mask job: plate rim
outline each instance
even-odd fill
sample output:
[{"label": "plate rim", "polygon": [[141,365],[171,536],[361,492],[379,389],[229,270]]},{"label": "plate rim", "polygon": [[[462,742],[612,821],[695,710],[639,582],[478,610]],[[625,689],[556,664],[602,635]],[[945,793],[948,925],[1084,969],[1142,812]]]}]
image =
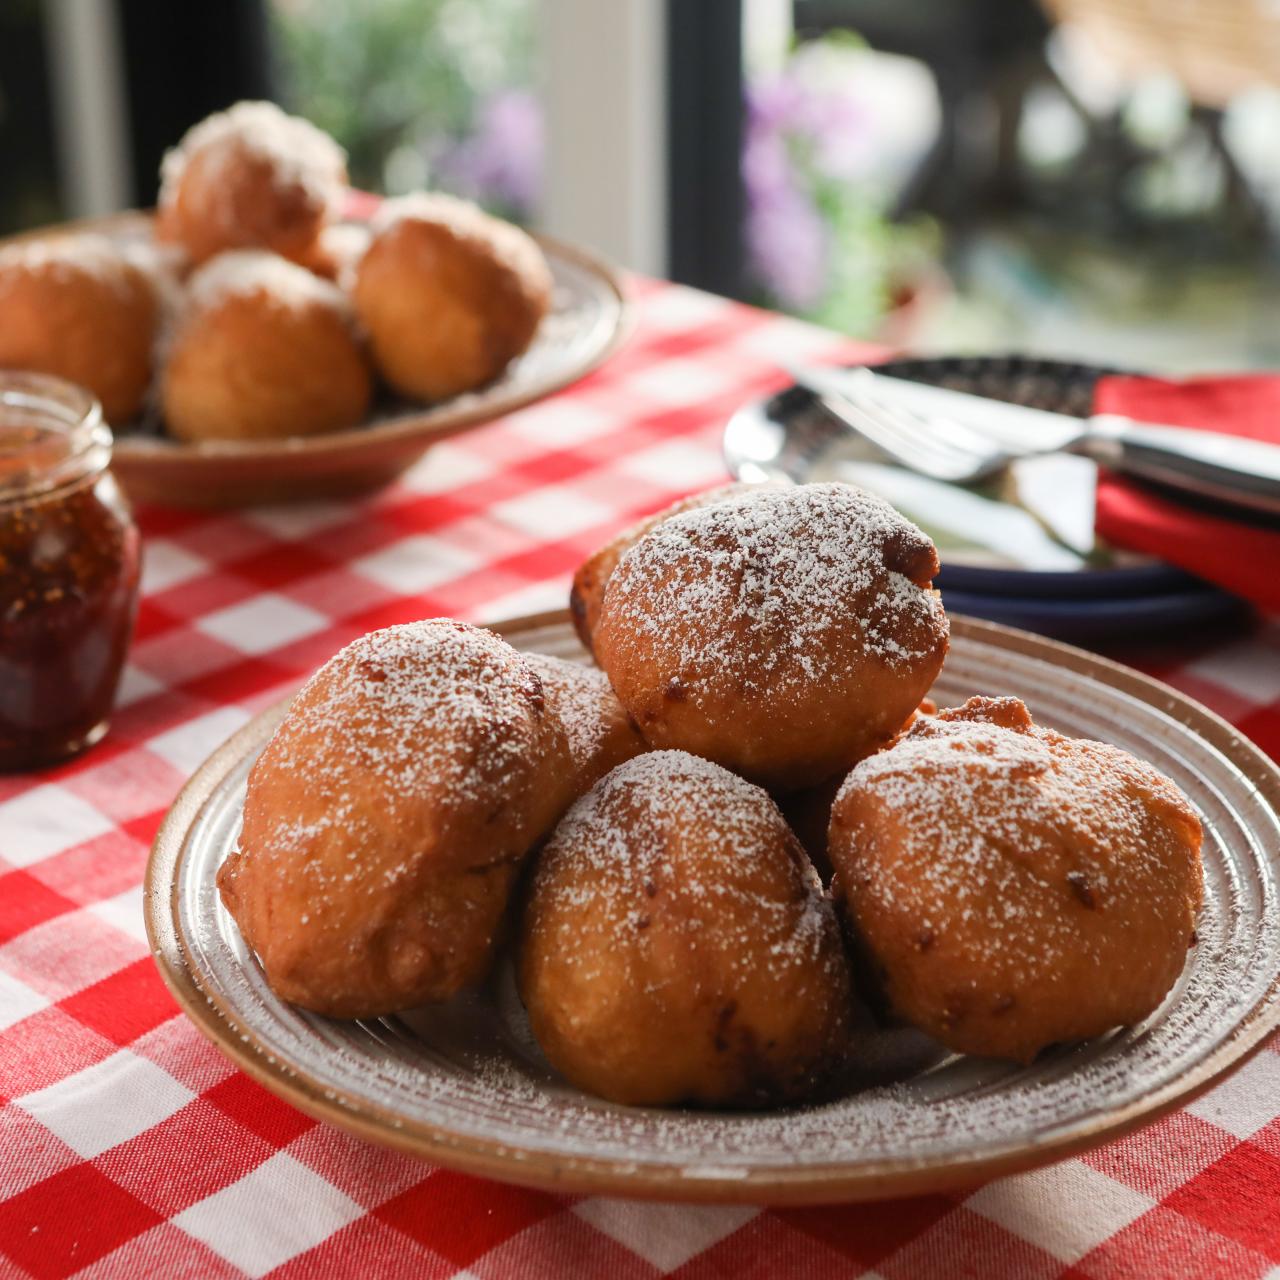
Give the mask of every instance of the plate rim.
[{"label": "plate rim", "polygon": [[[590,375],[615,354],[635,332],[638,311],[622,269],[594,251],[533,230],[529,233],[545,251],[589,272],[603,284],[619,308],[612,332],[595,353],[556,376],[531,383],[526,389],[444,414],[439,411],[448,401],[419,413],[411,412],[313,436],[188,442],[140,436],[114,427],[113,466],[130,471],[151,467],[198,466],[203,463],[284,461],[364,452],[371,449],[422,444],[424,450],[435,442],[494,421],[544,399]],[[0,247],[72,233],[105,234],[137,224],[153,227],[154,210],[132,209],[101,216],[53,223],[0,238]],[[344,220],[365,223],[366,216]]]},{"label": "plate rim", "polygon": [[[236,1065],[263,1086],[303,1112],[364,1139],[466,1173],[562,1194],[601,1194],[688,1202],[796,1205],[862,1201],[944,1191],[1035,1168],[1116,1139],[1192,1101],[1257,1052],[1280,1023],[1280,970],[1231,1030],[1195,1067],[1141,1098],[1059,1134],[1028,1140],[1019,1146],[969,1158],[911,1158],[762,1170],[748,1168],[731,1176],[686,1178],[670,1165],[645,1166],[617,1157],[583,1155],[561,1156],[405,1119],[367,1099],[355,1099],[270,1055],[203,990],[189,961],[178,926],[177,873],[189,830],[219,784],[255,742],[283,716],[292,693],[255,715],[201,764],[179,791],[155,836],[143,880],[145,923],[154,963],[184,1014]],[[951,615],[952,634],[989,642],[1027,656],[1045,658],[1151,704],[1189,729],[1242,770],[1272,810],[1280,813],[1280,767],[1243,733],[1194,699],[1132,668],[1061,642],[965,615]],[[567,610],[554,610],[486,624],[499,635],[519,634],[571,623]]]}]

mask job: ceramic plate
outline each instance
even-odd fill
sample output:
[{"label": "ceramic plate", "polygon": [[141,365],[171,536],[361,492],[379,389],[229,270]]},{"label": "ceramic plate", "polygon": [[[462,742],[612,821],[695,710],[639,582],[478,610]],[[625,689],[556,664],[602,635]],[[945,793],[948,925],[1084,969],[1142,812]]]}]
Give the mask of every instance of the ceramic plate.
[{"label": "ceramic plate", "polygon": [[[933,1191],[1039,1165],[1113,1138],[1184,1102],[1255,1050],[1280,1020],[1280,771],[1228,724],[1167,687],[1081,651],[985,623],[954,617],[952,651],[932,696],[949,705],[977,692],[1022,695],[1042,722],[1069,733],[1105,739],[1148,759],[1185,789],[1205,817],[1206,906],[1184,974],[1150,1019],[1087,1043],[1050,1050],[1028,1068],[951,1055],[915,1031],[867,1032],[844,1095],[831,1103],[763,1114],[628,1109],[585,1096],[555,1078],[533,1043],[505,964],[486,990],[448,1005],[375,1021],[343,1023],[303,1012],[275,998],[215,893],[215,871],[236,840],[247,771],[285,712],[283,704],[262,714],[211,756],[182,791],[157,837],[147,874],[146,917],[157,964],[188,1015],[233,1061],[296,1107],[372,1140],[469,1172],[556,1190],[689,1200],[797,1203],[868,1199]],[[499,627],[519,647],[583,659],[566,615],[555,613]]]},{"label": "ceramic plate", "polygon": [[[162,435],[157,421],[116,426],[113,470],[135,500],[187,506],[232,506],[329,498],[362,492],[389,482],[442,438],[480,426],[570,385],[601,364],[627,336],[632,319],[620,277],[609,265],[586,252],[546,237],[538,237],[554,277],[553,304],[528,351],[511,364],[497,381],[479,390],[429,407],[385,396],[375,401],[369,420],[355,428],[313,437],[250,441],[177,442]],[[19,238],[55,235],[72,230],[98,232],[121,240],[150,240],[152,220],[146,213],[127,213],[106,218],[44,228]]]}]

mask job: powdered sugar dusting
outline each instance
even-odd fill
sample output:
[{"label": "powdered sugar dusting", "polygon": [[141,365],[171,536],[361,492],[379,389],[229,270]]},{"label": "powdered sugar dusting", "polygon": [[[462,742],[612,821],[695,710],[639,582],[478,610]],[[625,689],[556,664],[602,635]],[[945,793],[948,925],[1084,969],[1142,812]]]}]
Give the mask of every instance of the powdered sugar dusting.
[{"label": "powdered sugar dusting", "polygon": [[605,748],[616,721],[610,718],[611,703],[615,706],[618,718],[624,715],[604,673],[600,670],[541,654],[530,653],[526,659],[541,678],[565,729],[571,758],[577,772],[588,771]]},{"label": "powdered sugar dusting", "polygon": [[374,213],[371,224],[375,239],[408,221],[443,226],[459,239],[480,244],[512,270],[523,276],[536,276],[550,287],[551,279],[549,270],[536,243],[529,235],[513,225],[488,214],[471,202],[447,194],[421,192],[385,200]]},{"label": "powdered sugar dusting", "polygon": [[265,295],[286,307],[323,306],[349,319],[351,309],[347,298],[335,284],[271,252],[259,250],[233,250],[216,255],[193,274],[187,286],[186,301],[191,310],[204,310],[217,306],[227,298]]},{"label": "powdered sugar dusting", "polygon": [[[927,934],[950,923],[975,926],[964,935],[972,945],[984,941],[993,959],[1007,954],[1003,928],[1033,929],[1038,948],[1027,961],[1051,979],[1055,958],[1079,950],[1079,937],[1070,914],[1062,912],[1060,873],[1064,848],[1082,865],[1065,876],[1086,906],[1106,905],[1113,895],[1144,894],[1170,877],[1170,825],[1184,840],[1199,822],[1179,788],[1150,766],[1109,744],[1070,738],[1033,724],[1022,703],[1014,698],[973,698],[962,708],[920,718],[894,747],[856,765],[837,795],[834,812],[850,824],[853,863],[846,867],[833,849],[840,875],[856,874],[866,898]],[[858,858],[857,851],[875,838],[865,822],[868,812],[888,814],[905,842],[893,857]]]},{"label": "powdered sugar dusting", "polygon": [[396,626],[367,634],[346,647],[311,677],[263,754],[263,763],[272,770],[308,780],[306,818],[281,813],[275,821],[270,843],[290,849],[328,829],[345,832],[353,849],[378,835],[403,810],[421,804],[428,788],[444,814],[493,800],[490,789],[506,778],[526,775],[533,744],[526,729],[531,705],[541,708],[542,690],[536,675],[516,652],[493,633],[444,618]]},{"label": "powdered sugar dusting", "polygon": [[[636,902],[635,917],[658,895],[676,894],[685,907],[682,923],[693,932],[705,932],[742,971],[820,964],[822,973],[835,959],[831,945],[834,921],[819,880],[766,792],[718,765],[680,751],[654,751],[620,764],[569,809],[542,854],[535,879],[535,894],[551,886],[558,898],[590,916],[610,913],[618,903]],[[770,897],[757,886],[778,883],[777,860],[785,849],[793,859],[800,896]],[[636,917],[628,944],[643,948],[647,936],[642,921]],[[726,937],[734,928],[750,929],[750,936]],[[685,847],[695,847],[699,857],[684,856]],[[681,974],[681,981],[697,981],[696,975]]]},{"label": "powdered sugar dusting", "polygon": [[936,568],[936,553],[925,535],[880,498],[847,484],[814,484],[791,488],[764,488],[733,494],[712,505],[686,510],[663,521],[624,553],[605,590],[605,616],[613,612],[666,646],[676,646],[680,667],[736,675],[746,689],[760,682],[779,694],[831,678],[850,634],[861,636],[865,654],[888,667],[902,667],[936,652],[948,626],[939,597],[926,585]]},{"label": "powdered sugar dusting", "polygon": [[171,203],[193,154],[206,153],[211,185],[216,191],[220,174],[246,154],[271,164],[280,186],[300,188],[316,207],[335,208],[345,191],[345,151],[327,134],[302,118],[289,115],[271,101],[242,101],[223,112],[215,113],[191,128],[162,161],[160,204]]},{"label": "powdered sugar dusting", "polygon": [[0,272],[13,269],[42,274],[68,281],[88,276],[119,291],[136,287],[139,272],[151,283],[153,277],[151,260],[142,247],[120,243],[100,234],[87,233],[26,240],[0,249]]}]

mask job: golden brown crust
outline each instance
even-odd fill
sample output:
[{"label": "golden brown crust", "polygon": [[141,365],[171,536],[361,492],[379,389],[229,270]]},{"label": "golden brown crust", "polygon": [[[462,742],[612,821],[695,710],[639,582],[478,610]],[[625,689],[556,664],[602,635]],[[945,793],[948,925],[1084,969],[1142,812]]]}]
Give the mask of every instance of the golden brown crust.
[{"label": "golden brown crust", "polygon": [[1116,748],[1035,727],[1021,701],[981,698],[917,723],[896,746],[857,766],[836,798],[828,841],[836,882],[861,946],[872,958],[890,1008],[956,1051],[1028,1061],[1049,1043],[1086,1038],[1144,1018],[1156,1008],[1182,971],[1202,897],[1199,819],[1182,793],[1155,770]]},{"label": "golden brown crust", "polygon": [[106,421],[120,427],[136,417],[143,407],[151,379],[152,354],[159,317],[159,301],[151,276],[102,236],[69,236],[0,250],[0,367],[27,369],[59,376],[87,388],[100,400]]},{"label": "golden brown crust", "polygon": [[748,491],[748,485],[730,484],[693,494],[626,528],[585,560],[575,573],[571,587],[569,603],[570,615],[579,638],[588,652],[593,652],[593,636],[598,623],[605,585],[624,553],[647,533],[668,518],[679,513],[718,502],[729,496]]},{"label": "golden brown crust", "polygon": [[570,783],[565,805],[581,796],[614,767],[649,749],[614,693],[604,673],[595,668],[541,654],[529,653],[524,656],[540,677],[550,710],[556,715],[565,729],[568,757],[563,773]]},{"label": "golden brown crust", "polygon": [[765,1105],[808,1096],[838,1063],[845,1047],[850,985],[837,925],[816,875],[767,794],[711,763],[675,751],[640,756],[614,770],[570,810],[539,857],[523,922],[518,979],[535,1035],[551,1062],[574,1083],[604,1097],[628,1104]]},{"label": "golden brown crust", "polygon": [[309,681],[250,773],[239,847],[219,871],[218,889],[278,995],[308,1008],[339,1017],[375,1016],[450,996],[484,976],[520,860],[557,817],[565,802],[553,779],[567,752],[564,730],[549,709],[538,674],[514,649],[490,633],[449,620],[433,620],[374,632],[348,646]]},{"label": "golden brown crust", "polygon": [[353,299],[380,373],[395,390],[411,398],[436,402],[492,382],[528,346],[551,304],[551,274],[536,243],[523,232],[460,201],[434,195],[387,202],[375,223],[375,238],[356,269]]},{"label": "golden brown crust", "polygon": [[935,679],[947,649],[946,615],[928,582],[937,569],[936,551],[929,539],[881,500],[846,484],[750,490],[664,519],[631,545],[608,578],[594,638],[596,656],[622,702],[652,746],[691,750],[772,788],[795,788],[829,777],[891,740]]},{"label": "golden brown crust", "polygon": [[[372,392],[372,377],[336,289],[272,254],[230,254],[214,259],[191,278],[192,297],[172,339],[162,379],[163,414],[170,433],[182,440],[253,439],[316,435],[353,426],[366,415]],[[214,274],[239,266],[244,272],[224,288],[210,288],[207,301],[199,297]]]}]

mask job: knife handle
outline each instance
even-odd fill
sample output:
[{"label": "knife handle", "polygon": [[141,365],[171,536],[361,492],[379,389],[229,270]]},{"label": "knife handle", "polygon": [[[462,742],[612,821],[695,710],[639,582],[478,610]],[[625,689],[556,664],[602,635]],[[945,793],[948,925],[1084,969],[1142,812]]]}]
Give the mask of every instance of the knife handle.
[{"label": "knife handle", "polygon": [[1186,428],[1141,423],[1119,415],[1102,414],[1090,418],[1088,432],[1071,448],[1110,468],[1208,498],[1268,514],[1280,515],[1280,446],[1241,437]]}]

